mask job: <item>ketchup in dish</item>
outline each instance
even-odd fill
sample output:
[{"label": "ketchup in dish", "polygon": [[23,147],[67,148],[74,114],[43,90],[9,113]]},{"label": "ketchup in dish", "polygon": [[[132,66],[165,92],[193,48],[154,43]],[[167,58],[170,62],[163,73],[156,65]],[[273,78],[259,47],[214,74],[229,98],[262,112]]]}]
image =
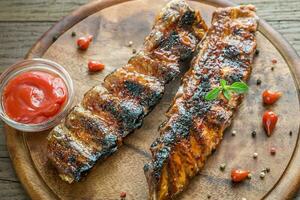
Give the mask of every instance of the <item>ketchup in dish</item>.
[{"label": "ketchup in dish", "polygon": [[42,71],[30,71],[19,74],[10,80],[4,88],[3,96],[2,97],[4,109],[6,113],[9,117],[15,121],[22,123],[29,124],[37,124],[46,121],[54,116],[59,113],[61,109],[66,101],[68,96],[67,88],[62,78],[55,74]]}]

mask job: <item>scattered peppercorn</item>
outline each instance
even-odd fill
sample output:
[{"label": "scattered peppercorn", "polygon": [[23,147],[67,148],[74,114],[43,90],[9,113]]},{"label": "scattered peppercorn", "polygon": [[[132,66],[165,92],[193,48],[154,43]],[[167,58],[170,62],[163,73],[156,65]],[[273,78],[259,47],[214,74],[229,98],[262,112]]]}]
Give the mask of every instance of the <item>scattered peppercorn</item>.
[{"label": "scattered peppercorn", "polygon": [[54,37],[53,35],[52,41],[55,42],[58,38],[58,36],[56,34]]},{"label": "scattered peppercorn", "polygon": [[250,179],[252,178],[252,174],[250,173],[249,173],[247,178]]},{"label": "scattered peppercorn", "polygon": [[289,135],[292,136],[293,132],[291,131],[290,130]]},{"label": "scattered peppercorn", "polygon": [[266,168],[265,168],[260,172],[265,172],[266,174],[267,170]]},{"label": "scattered peppercorn", "polygon": [[272,64],[276,64],[277,62],[277,60],[275,58],[271,60],[272,62]]},{"label": "scattered peppercorn", "polygon": [[266,174],[264,173],[266,172],[261,172],[260,174],[260,178],[263,179],[264,179]]},{"label": "scattered peppercorn", "polygon": [[128,43],[128,47],[132,47],[133,43],[134,42],[130,41]]},{"label": "scattered peppercorn", "polygon": [[256,48],[255,54],[256,56],[259,55],[260,51],[257,49]]},{"label": "scattered peppercorn", "polygon": [[271,70],[274,71],[274,67],[271,67]]},{"label": "scattered peppercorn", "polygon": [[226,166],[225,162],[224,164],[223,162],[220,166],[220,170],[223,171],[225,170]]},{"label": "scattered peppercorn", "polygon": [[122,198],[122,199],[126,198],[126,192],[121,192],[120,194],[120,198]]},{"label": "scattered peppercorn", "polygon": [[275,155],[276,153],[276,148],[274,147],[273,146],[270,150],[271,155]]},{"label": "scattered peppercorn", "polygon": [[136,49],[132,49],[132,53],[134,54],[138,51]]},{"label": "scattered peppercorn", "polygon": [[76,32],[73,31],[71,34],[72,37],[75,37],[76,36]]},{"label": "scattered peppercorn", "polygon": [[256,136],[256,131],[255,130],[253,131],[252,132],[251,134],[254,139]]},{"label": "scattered peppercorn", "polygon": [[267,174],[268,173],[270,172],[270,168],[268,166],[266,169]]},{"label": "scattered peppercorn", "polygon": [[232,132],[232,136],[235,136],[237,132],[234,130]]},{"label": "scattered peppercorn", "polygon": [[210,193],[209,195],[208,193],[207,198],[210,199],[211,197]]},{"label": "scattered peppercorn", "polygon": [[263,82],[259,79],[257,79],[256,83],[257,85],[261,85],[261,82]]},{"label": "scattered peppercorn", "polygon": [[253,155],[253,158],[256,159],[258,157],[258,153],[255,152]]}]

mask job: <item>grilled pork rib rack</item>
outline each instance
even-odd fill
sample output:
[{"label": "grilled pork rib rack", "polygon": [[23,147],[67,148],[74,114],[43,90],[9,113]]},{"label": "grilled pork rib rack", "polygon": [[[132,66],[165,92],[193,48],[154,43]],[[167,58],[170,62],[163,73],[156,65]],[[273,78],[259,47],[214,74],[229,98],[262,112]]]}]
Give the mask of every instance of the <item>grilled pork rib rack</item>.
[{"label": "grilled pork rib rack", "polygon": [[229,102],[222,94],[217,100],[209,101],[205,101],[205,95],[215,87],[219,86],[220,79],[225,79],[229,84],[239,81],[247,81],[250,75],[253,56],[256,49],[256,43],[255,34],[258,22],[254,6],[246,6],[234,7],[219,9],[213,13],[212,25],[207,34],[198,46],[199,52],[192,62],[192,67],[186,74],[183,79],[182,85],[177,94],[172,105],[166,115],[169,118],[164,122],[160,128],[160,135],[153,143],[150,149],[152,153],[152,161],[145,165],[144,169],[149,187],[150,199],[155,200],[160,200],[171,199],[184,190],[190,179],[196,175],[203,168],[205,161],[220,142],[222,138],[223,132],[231,123],[234,114],[243,98],[242,94],[233,94]]},{"label": "grilled pork rib rack", "polygon": [[173,79],[180,71],[184,64],[188,63],[198,43],[202,38],[206,32],[207,28],[199,13],[192,10],[184,0],[173,0],[165,7],[157,17],[154,25],[150,34],[145,40],[143,50],[131,58],[126,66],[118,69],[106,77],[103,83],[93,88],[85,94],[81,103],[73,108],[63,123],[56,126],[48,136],[48,158],[57,170],[61,178],[70,183],[77,181],[87,172],[91,169],[97,160],[102,160],[117,150],[122,143],[123,138],[132,131],[141,126],[144,117],[149,113],[162,97],[164,90],[164,85]]}]

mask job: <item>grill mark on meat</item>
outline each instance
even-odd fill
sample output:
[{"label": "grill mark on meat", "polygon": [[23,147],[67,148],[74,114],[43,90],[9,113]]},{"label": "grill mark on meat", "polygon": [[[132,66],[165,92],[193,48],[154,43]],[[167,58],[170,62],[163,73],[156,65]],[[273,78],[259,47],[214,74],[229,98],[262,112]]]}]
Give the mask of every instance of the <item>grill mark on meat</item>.
[{"label": "grill mark on meat", "polygon": [[141,51],[135,56],[130,59],[128,63],[130,64],[126,66],[126,67],[129,72],[134,72],[158,78],[160,82],[164,82],[167,83],[169,82],[176,77],[179,73],[180,72],[176,64],[171,62],[170,63],[166,62],[162,62],[148,55]]},{"label": "grill mark on meat", "polygon": [[125,137],[129,132],[138,127],[142,125],[142,120],[144,113],[143,106],[138,104],[134,100],[126,99],[121,99],[110,94],[107,90],[101,88],[99,91],[99,87],[95,87],[95,88],[89,91],[85,96],[83,100],[83,107],[89,110],[94,112],[96,114],[101,115],[101,113],[105,113],[109,115],[111,120],[117,123],[111,126],[117,126],[116,130],[120,128],[121,136]]},{"label": "grill mark on meat", "polygon": [[118,130],[113,127],[109,126],[109,123],[108,123],[102,118],[98,116],[94,116],[91,112],[87,111],[83,108],[80,106],[76,106],[70,113],[66,119],[65,124],[65,125],[75,136],[78,140],[83,141],[85,146],[90,146],[92,147],[94,152],[103,150],[103,145],[102,147],[103,139],[104,141],[106,135],[111,135],[111,134],[117,137],[119,137],[120,133],[119,134]]},{"label": "grill mark on meat", "polygon": [[155,22],[150,34],[145,40],[143,49],[129,60],[128,64],[123,67],[116,70],[106,77],[103,83],[93,88],[86,93],[81,103],[71,110],[69,114],[63,122],[52,130],[48,137],[48,157],[58,172],[61,178],[70,183],[77,181],[91,169],[97,160],[102,160],[117,150],[122,143],[124,137],[142,125],[143,118],[148,114],[159,101],[163,95],[165,83],[166,84],[177,76],[184,65],[188,64],[192,54],[195,50],[197,44],[202,38],[207,28],[199,13],[192,11],[184,0],[173,0],[168,4],[156,18]]},{"label": "grill mark on meat", "polygon": [[234,113],[237,109],[243,98],[243,94],[233,94],[229,102],[222,94],[219,99],[211,101],[206,101],[205,96],[211,89],[219,85],[220,79],[224,79],[230,84],[237,81],[248,81],[251,72],[253,57],[255,51],[256,45],[255,33],[257,28],[257,19],[254,6],[243,6],[219,9],[213,14],[212,25],[207,34],[197,48],[197,55],[192,62],[193,68],[188,71],[183,79],[181,88],[179,90],[172,105],[166,114],[168,118],[159,128],[160,135],[152,144],[150,148],[152,155],[152,161],[144,166],[145,173],[149,187],[150,199],[157,199],[162,200],[174,198],[177,194],[181,193],[188,184],[189,180],[201,170],[207,158],[221,141],[223,135],[223,131],[230,125]]},{"label": "grill mark on meat", "polygon": [[[154,77],[149,76],[133,72],[129,72],[125,69],[121,68],[111,75],[106,77],[104,85],[111,93],[117,96],[122,99],[132,99],[136,100],[138,104],[142,105],[144,108],[145,114],[155,105],[156,105],[161,98],[163,94],[164,89],[164,85],[160,81]],[[122,79],[118,78],[122,76]]]}]

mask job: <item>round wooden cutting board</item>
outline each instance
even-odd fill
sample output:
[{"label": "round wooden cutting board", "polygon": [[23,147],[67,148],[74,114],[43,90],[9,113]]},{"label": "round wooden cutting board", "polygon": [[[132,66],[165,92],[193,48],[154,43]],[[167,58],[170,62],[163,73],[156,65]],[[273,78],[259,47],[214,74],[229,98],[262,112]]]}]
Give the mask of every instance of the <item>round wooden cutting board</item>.
[{"label": "round wooden cutting board", "polygon": [[[216,151],[209,159],[200,175],[192,180],[187,190],[180,195],[178,199],[185,199],[192,200],[207,199],[207,195],[211,195],[211,199],[264,199],[289,199],[299,187],[300,178],[299,119],[300,114],[299,99],[300,62],[298,56],[282,37],[261,19],[257,37],[260,54],[255,59],[253,73],[249,82],[250,90],[241,106],[232,126],[226,131],[223,141]],[[134,42],[133,48],[139,49],[150,30],[155,16],[167,2],[163,0],[138,0],[134,1],[118,0],[100,0],[86,5],[64,18],[48,31],[34,46],[27,55],[28,58],[41,57],[53,60],[64,66],[74,80],[76,93],[76,104],[82,98],[83,94],[115,69],[124,65],[132,55],[132,48],[127,47],[128,40]],[[133,199],[140,200],[147,199],[148,193],[146,181],[143,172],[143,165],[150,160],[149,146],[158,135],[157,128],[165,119],[164,113],[169,106],[180,83],[180,78],[167,86],[167,90],[160,104],[145,118],[143,126],[130,135],[117,153],[95,166],[87,176],[81,182],[70,185],[60,180],[56,172],[47,161],[46,150],[46,139],[48,132],[34,133],[23,133],[6,126],[6,132],[8,148],[16,171],[25,188],[32,199],[108,200],[119,199],[120,191],[125,191],[127,195],[126,199]],[[218,0],[194,1],[189,3],[193,8],[199,10],[209,25],[212,12],[218,7],[231,6],[230,2]],[[273,137],[267,137],[261,126],[261,115],[266,109],[270,109],[279,114],[279,122]],[[282,98],[274,105],[270,107],[263,107],[260,93],[267,88],[283,92]],[[246,168],[252,172],[252,179],[239,184],[232,184],[230,180],[230,170],[235,167]],[[91,33],[94,37],[93,43],[86,52],[79,52],[76,47],[76,38]],[[91,75],[87,71],[87,63],[89,59],[101,60],[107,67],[103,72]],[[260,179],[259,174],[267,166],[271,170],[264,179]],[[270,155],[270,149],[273,145],[278,150],[275,156]],[[227,163],[224,171],[219,170],[220,163]],[[258,135],[253,139],[250,134],[254,129]],[[256,79],[262,79],[261,86],[256,85]],[[254,152],[258,153],[258,159],[251,158]],[[232,129],[237,131],[236,137],[231,135]],[[76,31],[76,37],[71,36],[72,31]],[[277,64],[271,62],[275,57]],[[58,38],[55,42],[52,38]]]}]

